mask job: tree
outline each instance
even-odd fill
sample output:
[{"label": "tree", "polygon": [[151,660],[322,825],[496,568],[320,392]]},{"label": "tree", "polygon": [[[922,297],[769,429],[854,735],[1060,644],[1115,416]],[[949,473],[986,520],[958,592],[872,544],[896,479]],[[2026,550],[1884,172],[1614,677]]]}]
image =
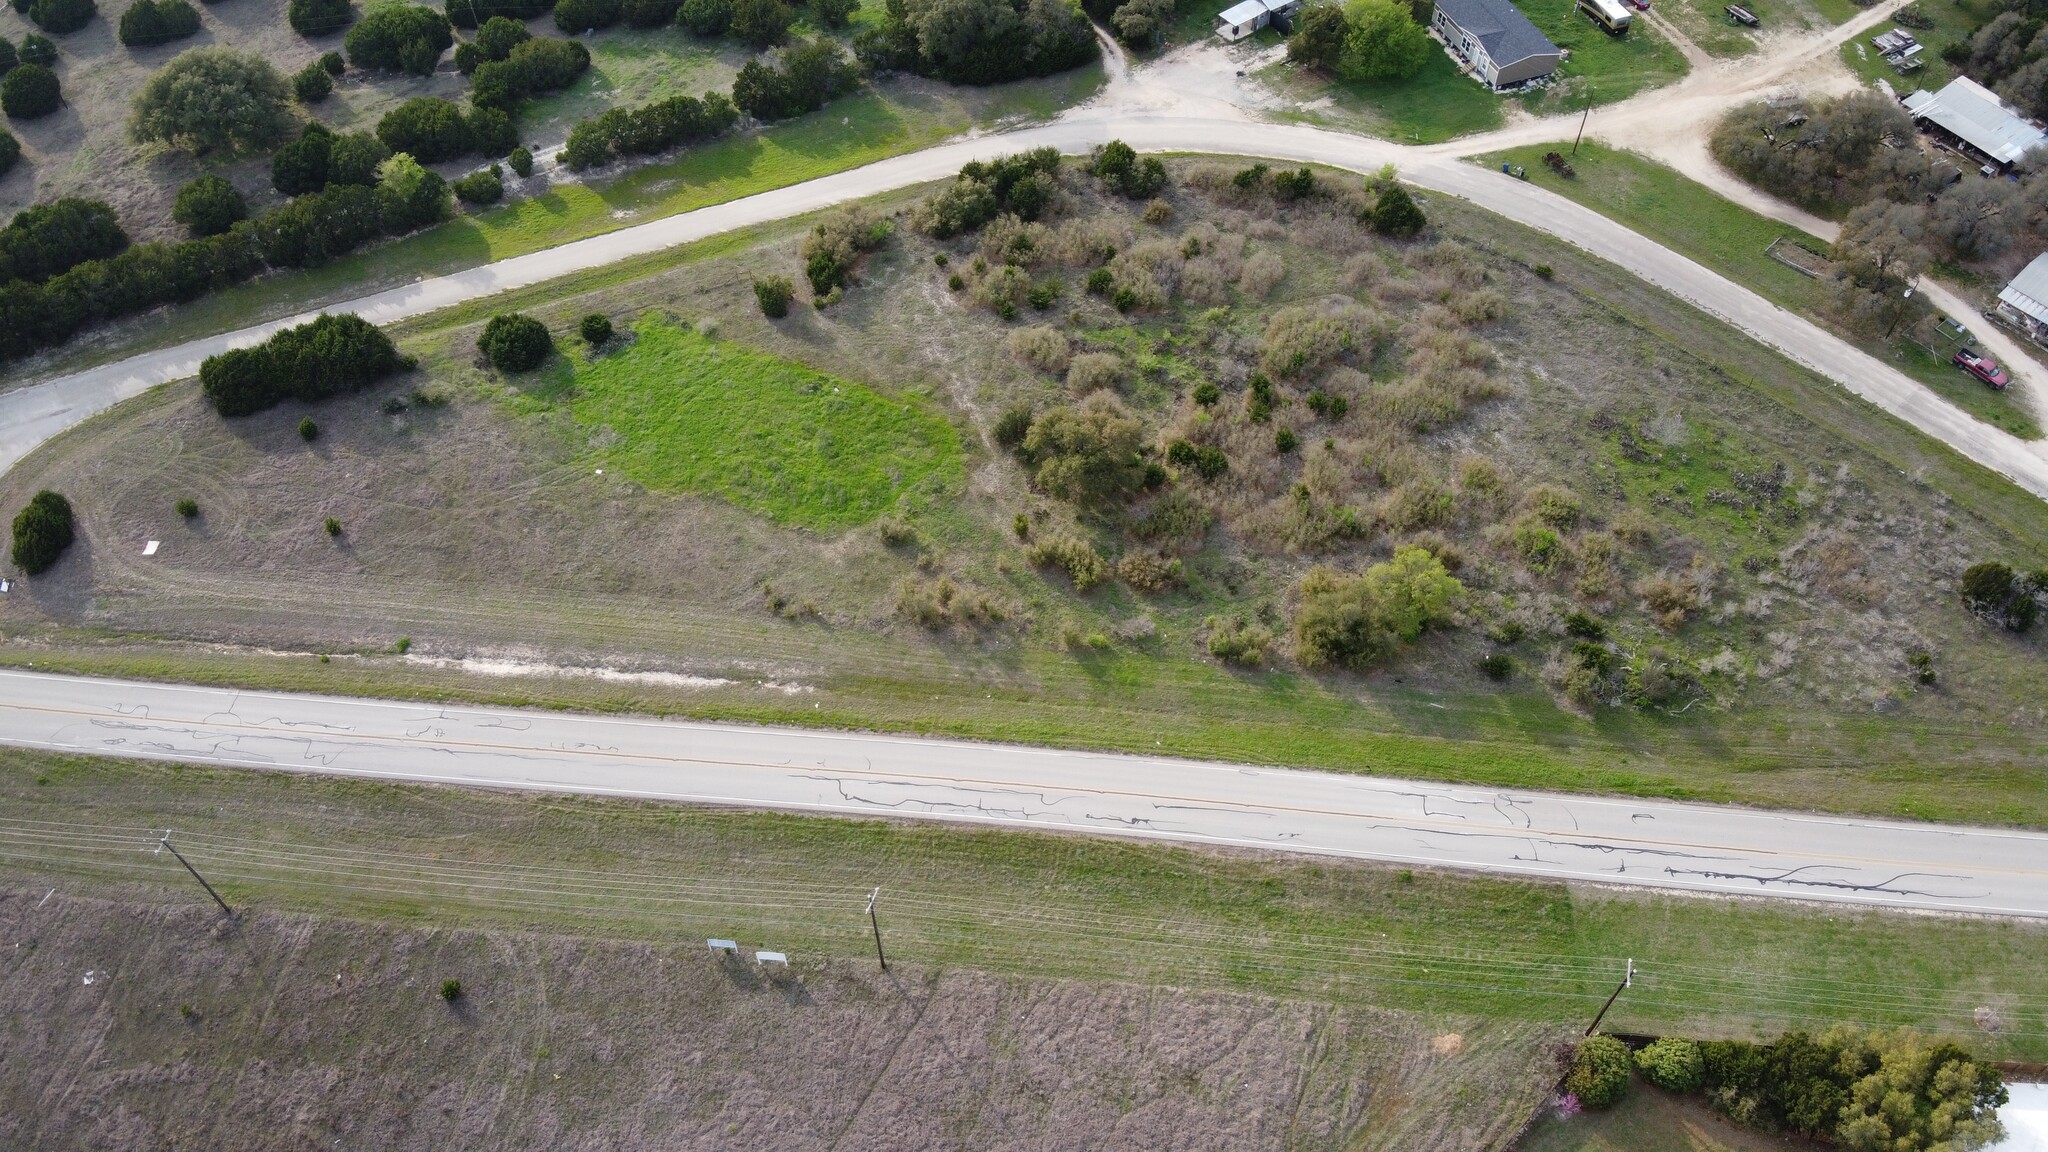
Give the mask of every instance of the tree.
[{"label": "tree", "polygon": [[1294,623],[1296,657],[1310,667],[1333,665],[1364,671],[1391,656],[1401,643],[1414,641],[1427,628],[1446,619],[1465,594],[1464,586],[1445,570],[1440,560],[1422,548],[1406,546],[1397,549],[1392,561],[1374,565],[1361,575],[1348,578],[1323,565],[1313,569],[1303,578]]},{"label": "tree", "polygon": [[82,263],[112,258],[129,247],[129,239],[111,208],[103,202],[70,197],[32,206],[19,212],[0,233],[0,282],[19,279],[40,284]]},{"label": "tree", "polygon": [[1842,266],[1833,295],[1834,308],[1853,326],[1864,333],[1885,335],[1925,313],[1928,305],[1916,294],[1908,295],[1907,289],[1932,261],[1922,242],[1925,214],[1919,207],[1879,200],[1860,205],[1847,217],[1836,244],[1836,254]]},{"label": "tree", "polygon": [[1927,231],[1960,260],[1971,261],[1995,258],[2011,247],[2016,229],[2023,223],[2024,211],[2021,188],[2006,180],[1971,180],[1952,185],[1934,202],[1927,214]]},{"label": "tree", "polygon": [[294,98],[301,104],[309,105],[321,102],[331,94],[333,87],[332,75],[316,60],[293,75],[290,82]]},{"label": "tree", "polygon": [[1101,512],[1120,505],[1142,490],[1148,469],[1141,453],[1146,438],[1145,427],[1108,393],[1096,393],[1079,405],[1055,407],[1038,416],[1022,444],[1023,456],[1031,465],[1038,487],[1087,511]]},{"label": "tree", "polygon": [[19,51],[19,62],[26,64],[35,64],[47,67],[54,66],[58,58],[58,51],[53,41],[42,35],[32,33],[24,36]]},{"label": "tree", "polygon": [[558,28],[566,34],[573,35],[610,26],[619,20],[621,12],[621,0],[559,0],[554,10],[554,19]]},{"label": "tree", "polygon": [[0,177],[4,177],[19,161],[21,150],[20,142],[9,132],[0,128]]},{"label": "tree", "polygon": [[286,110],[288,95],[286,84],[275,68],[262,57],[225,48],[207,47],[184,52],[151,77],[135,99],[128,127],[136,141],[161,141],[199,154],[213,149],[254,151],[270,148],[290,131],[291,119]]},{"label": "tree", "polygon": [[785,41],[794,16],[792,10],[780,0],[733,0],[730,31],[758,51]]},{"label": "tree", "polygon": [[36,64],[23,64],[8,72],[0,82],[0,108],[11,118],[19,120],[37,119],[55,112],[62,102],[60,86],[56,75],[46,67]]},{"label": "tree", "polygon": [[911,70],[957,83],[987,84],[1056,73],[1094,61],[1099,56],[1089,21],[1074,0],[892,0],[880,25],[865,29],[855,38],[855,52],[872,70]]},{"label": "tree", "polygon": [[621,15],[628,27],[636,29],[649,29],[662,27],[673,21],[680,6],[680,0],[622,0]]},{"label": "tree", "polygon": [[290,0],[287,12],[288,24],[301,35],[310,38],[342,31],[354,20],[354,11],[349,0]]},{"label": "tree", "polygon": [[228,181],[218,175],[208,174],[199,177],[183,186],[177,194],[172,217],[194,237],[212,236],[227,232],[236,223],[247,218],[247,204],[241,193]]},{"label": "tree", "polygon": [[1119,39],[1125,43],[1137,47],[1147,47],[1152,45],[1173,17],[1175,10],[1174,0],[1129,0],[1114,11],[1111,22]]},{"label": "tree", "polygon": [[447,15],[424,6],[400,4],[377,8],[349,30],[344,42],[349,63],[359,68],[409,72],[423,76],[431,74],[441,55],[453,45],[453,34]]},{"label": "tree", "polygon": [[526,372],[538,367],[553,349],[552,339],[546,327],[539,321],[520,313],[495,315],[486,325],[478,341],[478,346],[492,365],[503,372]]},{"label": "tree", "polygon": [[531,33],[523,23],[501,16],[492,16],[479,27],[473,41],[485,60],[497,61],[506,59],[518,45],[532,38]]},{"label": "tree", "polygon": [[494,17],[501,17],[520,22],[545,14],[555,6],[555,0],[446,0],[445,8],[453,26],[461,28],[474,28]]},{"label": "tree", "polygon": [[780,319],[787,316],[790,303],[794,297],[794,285],[787,277],[770,276],[757,279],[752,283],[757,303],[763,315],[771,319]]},{"label": "tree", "polygon": [[1851,1082],[1837,1117],[1830,1117],[1835,1142],[1856,1152],[1909,1152],[1979,1148],[2002,1139],[2004,1132],[1995,1111],[2010,1098],[1995,1067],[1974,1062],[1967,1051],[1952,1043],[1937,1042],[1906,1029],[1890,1033],[1874,1033],[1841,1042],[1840,1066],[1869,1070]]},{"label": "tree", "polygon": [[1336,71],[1340,65],[1349,28],[1342,10],[1333,3],[1318,3],[1302,9],[1295,19],[1295,30],[1286,43],[1289,61],[1305,67],[1330,72]]},{"label": "tree", "polygon": [[1398,183],[1389,181],[1380,188],[1369,214],[1369,226],[1378,234],[1399,237],[1415,235],[1427,225],[1427,219],[1406,188]]},{"label": "tree", "polygon": [[21,62],[14,44],[4,36],[0,36],[0,76],[11,70]]},{"label": "tree", "polygon": [[712,37],[723,35],[730,27],[732,16],[732,0],[685,0],[678,14],[678,21],[689,33],[702,37]]},{"label": "tree", "polygon": [[122,15],[118,28],[118,37],[123,46],[140,47],[157,45],[196,34],[201,28],[199,13],[185,0],[137,0]]},{"label": "tree", "polygon": [[1622,1042],[1612,1037],[1602,1035],[1590,1037],[1581,1042],[1574,1054],[1570,1068],[1563,1082],[1564,1091],[1577,1097],[1582,1105],[1593,1108],[1605,1108],[1619,1102],[1626,1093],[1629,1083],[1630,1053]]},{"label": "tree", "polygon": [[1668,1091],[1686,1093],[1698,1090],[1702,1084],[1704,1069],[1699,1043],[1680,1037],[1664,1037],[1636,1052],[1634,1058],[1636,1066],[1651,1083]]},{"label": "tree", "polygon": [[271,176],[273,187],[287,197],[322,191],[327,185],[329,160],[334,137],[332,133],[316,120],[308,123],[299,138],[281,147],[272,155]]},{"label": "tree", "polygon": [[26,7],[26,14],[38,27],[52,34],[61,35],[82,29],[97,13],[95,0],[35,0]]},{"label": "tree", "polygon": [[416,97],[405,102],[385,115],[378,123],[376,133],[380,142],[394,153],[408,153],[424,163],[435,163],[464,155],[471,151],[473,142],[469,123],[458,106],[439,97]]},{"label": "tree", "polygon": [[381,230],[388,234],[399,234],[440,221],[448,215],[449,188],[446,181],[437,174],[426,169],[410,155],[401,152],[388,157],[377,169],[377,185],[374,192],[379,211]]},{"label": "tree", "polygon": [[73,511],[67,499],[56,492],[45,489],[36,493],[12,521],[12,560],[26,575],[37,576],[51,568],[75,539]]},{"label": "tree", "polygon": [[1397,0],[1350,0],[1345,9],[1347,29],[1339,67],[1348,78],[1367,82],[1408,78],[1413,75],[1427,62],[1432,46],[1427,34],[1415,20],[1407,6]]},{"label": "tree", "polygon": [[343,185],[371,186],[377,184],[379,169],[391,155],[391,151],[375,136],[366,131],[333,136],[327,153],[326,174],[328,186]]},{"label": "tree", "polygon": [[860,0],[811,0],[810,7],[814,16],[827,28],[845,28],[849,23],[852,16],[860,7]]},{"label": "tree", "polygon": [[265,410],[287,397],[312,402],[361,388],[410,365],[384,333],[354,314],[321,315],[307,324],[281,330],[256,347],[232,350],[207,358],[200,367],[201,391],[221,416],[234,418]]},{"label": "tree", "polygon": [[1963,573],[1960,589],[1961,601],[1970,612],[2012,632],[2024,632],[2032,626],[2040,612],[2036,592],[2048,592],[2048,588],[2036,588],[2030,580],[2019,575],[2009,566],[1999,561],[1987,561],[1972,566]]}]

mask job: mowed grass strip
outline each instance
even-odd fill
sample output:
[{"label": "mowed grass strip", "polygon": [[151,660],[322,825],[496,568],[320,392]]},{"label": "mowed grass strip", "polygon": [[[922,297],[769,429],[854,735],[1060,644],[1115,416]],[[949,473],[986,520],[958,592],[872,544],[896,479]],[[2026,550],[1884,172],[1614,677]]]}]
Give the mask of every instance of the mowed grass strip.
[{"label": "mowed grass strip", "polygon": [[610,428],[618,437],[602,455],[629,478],[653,490],[710,493],[781,522],[821,531],[837,531],[875,519],[905,493],[933,482],[941,487],[960,477],[960,441],[950,425],[918,397],[893,397],[731,341],[720,341],[663,318],[649,318],[636,327],[637,341],[628,349],[576,369],[571,410],[579,423]]}]

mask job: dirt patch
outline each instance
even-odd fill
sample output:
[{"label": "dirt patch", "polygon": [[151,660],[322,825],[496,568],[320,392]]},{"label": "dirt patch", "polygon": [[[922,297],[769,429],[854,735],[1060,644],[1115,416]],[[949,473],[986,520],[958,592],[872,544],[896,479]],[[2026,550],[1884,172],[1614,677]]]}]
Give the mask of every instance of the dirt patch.
[{"label": "dirt patch", "polygon": [[[1547,1055],[1533,1036],[1502,1037],[1458,1055],[1433,1051],[1424,1017],[1265,998],[897,968],[796,956],[787,972],[711,955],[698,940],[653,945],[507,933],[454,932],[261,913],[230,930],[210,907],[159,905],[15,891],[0,893],[0,993],[10,1008],[0,1064],[0,1141],[19,1148],[123,1150],[166,1147],[617,1149],[751,1146],[790,1149],[1070,1147],[1490,1149],[1502,1145],[1524,1119],[1500,1099],[1534,1099]],[[452,1002],[440,995],[445,980],[461,983]]]}]

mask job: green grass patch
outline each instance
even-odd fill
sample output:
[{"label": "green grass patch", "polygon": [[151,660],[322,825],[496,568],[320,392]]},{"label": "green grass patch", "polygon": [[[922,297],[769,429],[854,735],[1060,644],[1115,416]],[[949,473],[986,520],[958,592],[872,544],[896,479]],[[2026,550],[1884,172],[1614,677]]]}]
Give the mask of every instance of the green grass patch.
[{"label": "green grass patch", "polygon": [[[1883,78],[1902,94],[1921,88],[1939,89],[1960,74],[1956,68],[1940,57],[1943,47],[1968,40],[1973,30],[2003,10],[1987,0],[1921,0],[1914,7],[1934,21],[1932,29],[1903,28],[1923,45],[1921,68],[1903,75],[1886,62],[1870,44],[1871,38],[1891,29],[1904,27],[1892,22],[1882,22],[1840,48],[1840,58],[1850,71],[1867,83]],[[1846,0],[1827,0],[1834,5]]]},{"label": "green grass patch", "polygon": [[1574,0],[1530,0],[1517,6],[1557,46],[1571,51],[1549,88],[1520,97],[1520,102],[1531,112],[1540,115],[1612,103],[1680,79],[1690,70],[1684,56],[1662,33],[1638,20],[1626,36],[1611,36],[1575,8]]},{"label": "green grass patch", "polygon": [[1434,143],[1495,128],[1503,122],[1505,103],[1513,98],[1495,93],[1460,72],[1447,55],[1434,48],[1420,73],[1408,80],[1365,83],[1336,78],[1281,62],[1260,71],[1259,79],[1298,105],[1327,100],[1328,106],[1288,113],[1299,119],[1409,143]]},{"label": "green grass patch", "polygon": [[1771,244],[1779,238],[1823,252],[1831,247],[1824,241],[1732,202],[1667,167],[1635,153],[1583,142],[1572,160],[1578,178],[1566,180],[1543,165],[1541,157],[1559,145],[1537,145],[1478,158],[1494,170],[1506,161],[1525,167],[1531,181],[1593,209],[1792,310],[1815,320],[1872,354],[1887,361],[1979,419],[2026,439],[2039,439],[2044,431],[2015,395],[1991,390],[1910,339],[1879,340],[1859,338],[1837,329],[1824,314],[1827,286],[1766,254]]},{"label": "green grass patch", "polygon": [[[148,855],[147,827],[176,827],[183,852],[238,905],[461,925],[506,925],[671,943],[719,935],[780,942],[793,952],[861,961],[873,954],[858,895],[882,885],[881,922],[893,956],[924,967],[964,966],[1027,975],[1250,991],[1347,1003],[1584,1026],[1610,991],[1625,958],[1634,957],[1640,976],[1606,1019],[1615,1030],[1751,1037],[1842,1021],[1964,1035],[1979,1052],[2037,1060],[2048,1041],[2040,989],[2048,974],[2041,924],[1907,915],[1776,902],[1662,895],[1320,859],[1228,854],[1153,843],[802,815],[724,812],[675,805],[422,787],[0,749],[0,758],[0,864],[20,887],[70,880],[65,889],[139,886],[158,896],[205,901],[176,863]],[[1971,1010],[1996,1004],[2009,1027],[1998,1035],[1972,1034]]]},{"label": "green grass patch", "polygon": [[652,490],[710,493],[781,522],[821,531],[835,531],[872,520],[907,492],[948,486],[961,476],[961,447],[953,428],[919,397],[885,397],[869,388],[730,341],[718,341],[665,319],[651,318],[636,326],[636,341],[626,350],[568,370],[569,405],[578,423],[610,429],[618,437],[599,453],[613,467]]},{"label": "green grass patch", "polygon": [[1657,0],[1654,9],[1660,17],[1667,20],[1702,50],[1717,58],[1735,58],[1756,51],[1756,34],[1734,23],[1723,10],[1727,0]]}]

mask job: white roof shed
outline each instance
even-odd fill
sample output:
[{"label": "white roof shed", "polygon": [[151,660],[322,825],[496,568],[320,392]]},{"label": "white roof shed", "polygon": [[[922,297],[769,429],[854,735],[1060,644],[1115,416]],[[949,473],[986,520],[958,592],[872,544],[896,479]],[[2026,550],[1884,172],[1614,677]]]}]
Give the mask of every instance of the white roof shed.
[{"label": "white roof shed", "polygon": [[2034,258],[1999,294],[2000,303],[2024,314],[2040,324],[2048,325],[2048,253]]},{"label": "white roof shed", "polygon": [[1902,102],[1914,120],[1932,123],[2002,166],[2014,164],[2030,151],[2048,146],[2048,136],[2001,102],[1996,95],[1967,77],[1959,77],[1934,94],[1921,89],[1905,97]]}]

